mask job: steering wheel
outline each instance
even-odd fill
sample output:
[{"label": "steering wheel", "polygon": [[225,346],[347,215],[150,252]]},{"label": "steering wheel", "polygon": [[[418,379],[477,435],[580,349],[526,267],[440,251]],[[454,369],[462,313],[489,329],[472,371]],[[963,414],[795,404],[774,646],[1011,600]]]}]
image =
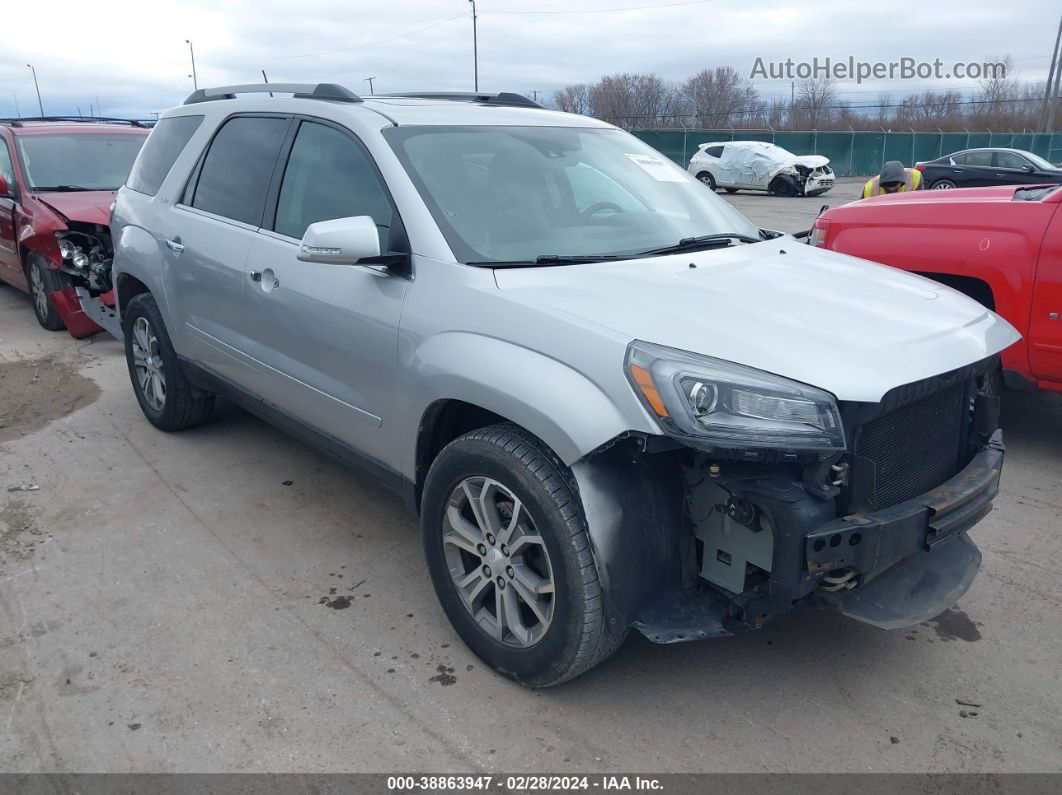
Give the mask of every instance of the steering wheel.
[{"label": "steering wheel", "polygon": [[580,213],[582,217],[587,218],[600,212],[609,211],[613,213],[622,213],[625,211],[617,204],[610,201],[602,201],[594,204]]}]

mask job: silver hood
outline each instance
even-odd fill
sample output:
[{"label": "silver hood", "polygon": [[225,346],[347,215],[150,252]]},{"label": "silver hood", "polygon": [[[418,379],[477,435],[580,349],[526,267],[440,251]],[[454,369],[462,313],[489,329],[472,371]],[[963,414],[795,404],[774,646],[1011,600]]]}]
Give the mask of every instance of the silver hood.
[{"label": "silver hood", "polygon": [[950,288],[905,272],[782,238],[772,241],[686,254],[616,262],[495,270],[498,287],[512,298],[607,327],[625,336],[740,363],[825,389],[841,400],[877,402],[890,388],[949,371],[997,353],[1021,338],[1004,319]]}]

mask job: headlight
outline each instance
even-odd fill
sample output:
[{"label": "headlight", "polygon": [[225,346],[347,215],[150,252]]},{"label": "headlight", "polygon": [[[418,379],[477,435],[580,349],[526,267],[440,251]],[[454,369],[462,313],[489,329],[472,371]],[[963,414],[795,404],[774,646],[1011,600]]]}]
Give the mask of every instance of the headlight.
[{"label": "headlight", "polygon": [[58,241],[58,248],[63,259],[70,259],[78,249],[70,240],[61,237]]},{"label": "headlight", "polygon": [[649,343],[637,341],[628,347],[626,366],[627,375],[641,400],[667,433],[710,447],[837,451],[846,448],[844,433],[836,400],[829,392],[762,371],[729,362]]},{"label": "headlight", "polygon": [[79,249],[75,249],[72,258],[73,265],[79,269],[84,269],[89,263],[89,256]]}]

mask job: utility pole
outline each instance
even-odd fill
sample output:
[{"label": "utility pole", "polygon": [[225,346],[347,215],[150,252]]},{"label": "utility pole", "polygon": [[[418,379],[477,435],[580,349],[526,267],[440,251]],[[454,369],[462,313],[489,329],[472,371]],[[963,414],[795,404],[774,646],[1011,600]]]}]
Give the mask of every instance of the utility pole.
[{"label": "utility pole", "polygon": [[102,111],[98,96],[97,94],[96,99],[96,112],[98,115],[102,115]]},{"label": "utility pole", "polygon": [[478,93],[478,45],[477,22],[477,17],[475,0],[469,0],[472,6],[473,30],[474,52],[474,90]]},{"label": "utility pole", "polygon": [[39,85],[37,79],[35,68],[31,64],[27,64],[27,67],[31,69],[32,73],[39,104],[40,114],[43,118],[44,115],[43,106],[39,89]]},{"label": "utility pole", "polygon": [[370,87],[370,95],[374,95],[374,91],[373,82],[376,78],[374,76],[364,78],[364,80],[368,82]]},{"label": "utility pole", "polygon": [[1053,133],[1056,108],[1062,98],[1062,66],[1062,50],[1060,50],[1057,67],[1056,67],[1054,83],[1054,97],[1049,106],[1045,129],[1045,132]]},{"label": "utility pole", "polygon": [[15,103],[16,111],[16,117],[21,119],[21,114],[19,104],[17,98],[17,93],[13,92],[13,98]]},{"label": "utility pole", "polygon": [[1053,106],[1051,100],[1054,93],[1058,93],[1057,80],[1054,86],[1054,92],[1052,83],[1057,63],[1061,60],[1059,50],[1062,39],[1062,15],[1060,15],[1059,25],[1051,62],[1048,72],[1044,97],[1041,112],[1039,118],[1038,128],[1043,131],[1049,131],[1048,126],[1049,109]]},{"label": "utility pole", "polygon": [[189,47],[191,60],[192,70],[193,85],[195,89],[198,89],[196,67],[194,57],[194,49],[192,41],[188,39],[185,40]]}]

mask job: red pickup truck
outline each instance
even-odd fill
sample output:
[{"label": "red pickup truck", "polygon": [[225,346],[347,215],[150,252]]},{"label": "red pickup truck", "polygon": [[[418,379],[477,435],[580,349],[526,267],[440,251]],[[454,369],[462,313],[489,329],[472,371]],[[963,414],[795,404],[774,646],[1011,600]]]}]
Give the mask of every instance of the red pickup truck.
[{"label": "red pickup truck", "polygon": [[812,228],[809,243],[923,275],[968,295],[1007,319],[1024,337],[1002,353],[1005,384],[1014,388],[1038,388],[1062,392],[1062,185],[995,187],[903,193],[874,197],[827,210],[819,216]]}]

